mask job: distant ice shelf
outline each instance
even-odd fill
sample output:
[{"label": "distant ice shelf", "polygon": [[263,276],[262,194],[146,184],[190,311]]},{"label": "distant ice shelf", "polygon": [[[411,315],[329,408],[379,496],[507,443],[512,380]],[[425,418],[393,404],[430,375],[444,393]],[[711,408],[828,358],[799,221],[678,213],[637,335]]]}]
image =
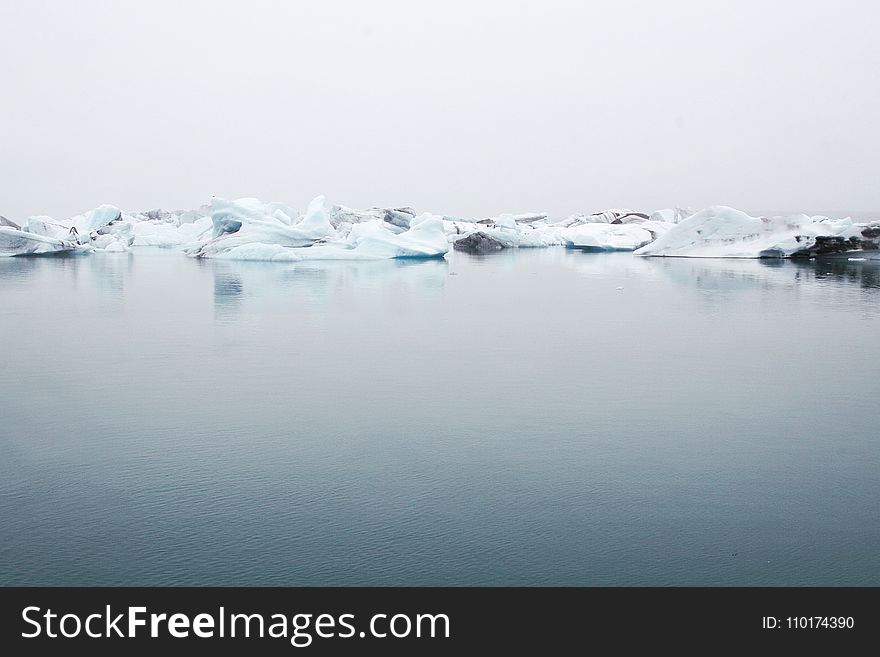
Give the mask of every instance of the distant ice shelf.
[{"label": "distant ice shelf", "polygon": [[586,251],[626,251],[645,256],[780,258],[843,254],[869,259],[880,257],[880,222],[856,223],[851,220],[801,215],[782,217],[754,217],[726,206],[713,206],[695,213],[677,208],[644,213],[626,209],[613,209],[591,214],[574,214],[555,222],[545,213],[502,214],[491,218],[465,218],[417,212],[410,207],[355,209],[330,203],[319,195],[301,215],[285,203],[266,203],[254,198],[227,200],[216,197],[196,210],[128,212],[107,204],[63,221],[35,215],[19,223],[0,217],[0,255],[13,256],[77,253],[127,252],[139,247],[175,248],[194,258],[271,261],[358,260],[443,257],[451,248],[480,255],[512,248],[566,247]]}]

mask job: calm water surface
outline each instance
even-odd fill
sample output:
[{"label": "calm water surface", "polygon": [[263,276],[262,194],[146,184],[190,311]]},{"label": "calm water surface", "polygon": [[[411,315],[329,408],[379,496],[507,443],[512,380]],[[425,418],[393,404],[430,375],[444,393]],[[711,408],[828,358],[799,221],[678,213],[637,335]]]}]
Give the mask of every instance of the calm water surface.
[{"label": "calm water surface", "polygon": [[880,265],[864,262],[779,263],[640,258],[548,249],[515,251],[481,258],[456,253],[441,261],[289,264],[197,261],[162,250],[86,257],[0,259],[0,584],[59,585],[267,584],[846,585],[880,585]]}]

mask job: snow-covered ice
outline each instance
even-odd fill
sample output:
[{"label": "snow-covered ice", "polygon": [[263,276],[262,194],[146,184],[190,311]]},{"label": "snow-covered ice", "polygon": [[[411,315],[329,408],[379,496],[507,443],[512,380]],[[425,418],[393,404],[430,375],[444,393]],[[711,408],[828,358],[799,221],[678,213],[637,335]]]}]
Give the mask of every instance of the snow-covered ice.
[{"label": "snow-covered ice", "polygon": [[711,206],[678,223],[654,241],[636,251],[636,255],[659,256],[745,258],[776,257],[803,257],[877,249],[880,225],[857,224],[848,218],[835,220],[824,217],[801,215],[782,217],[753,217],[743,212],[724,206]]},{"label": "snow-covered ice", "polygon": [[668,229],[657,222],[645,222],[628,224],[589,223],[564,229],[564,238],[567,246],[590,251],[633,251],[653,241],[656,235],[664,232]]},{"label": "snow-covered ice", "polygon": [[[650,242],[674,226],[671,222],[650,219],[648,215],[627,210],[611,210],[601,213],[572,215],[561,221],[549,224],[545,214],[535,215],[521,215],[503,214],[496,218],[474,222],[459,220],[448,220],[444,222],[452,242],[466,240],[466,251],[474,241],[466,239],[472,235],[478,235],[503,248],[513,248],[563,246],[598,251],[632,251]],[[522,216],[529,217],[525,222]]]},{"label": "snow-covered ice", "polygon": [[5,225],[0,227],[0,256],[36,255],[77,251],[80,247],[74,242],[43,235],[32,233]]},{"label": "snow-covered ice", "polygon": [[535,248],[562,246],[589,251],[632,251],[647,256],[729,257],[798,257],[843,253],[873,259],[880,257],[880,223],[855,223],[851,220],[801,215],[785,217],[754,217],[726,206],[712,206],[686,217],[687,211],[680,208],[658,210],[648,213],[618,208],[590,214],[576,213],[555,222],[544,212],[508,213],[488,218],[472,219],[417,212],[409,207],[357,209],[330,203],[321,195],[310,203],[303,215],[284,203],[247,198],[228,200],[214,197],[208,204],[192,210],[157,210],[129,213],[108,204],[62,221],[39,215],[16,222],[0,216],[0,255],[25,255],[70,252],[129,252],[134,247],[160,247],[178,249],[193,257],[238,260],[351,260],[442,257],[450,247],[479,254],[511,248]]},{"label": "snow-covered ice", "polygon": [[[134,219],[112,205],[103,205],[90,211],[63,221],[56,221],[50,217],[40,216],[33,216],[24,221],[18,229],[19,234],[10,234],[6,242],[14,238],[20,246],[15,248],[10,247],[4,250],[6,255],[21,255],[38,254],[76,250],[85,251],[102,251],[113,252],[126,251],[134,242]],[[37,242],[44,244],[36,251],[28,250]],[[21,240],[31,240],[28,246]],[[11,226],[3,226],[11,230],[17,230]],[[47,238],[42,241],[36,238]]]},{"label": "snow-covered ice", "polygon": [[413,216],[397,210],[388,221],[388,211],[361,213],[347,209],[340,212],[339,206],[329,206],[322,195],[311,202],[304,216],[292,225],[269,206],[252,199],[233,201],[213,199],[211,216],[213,229],[211,238],[187,249],[187,253],[194,257],[245,260],[313,260],[419,258],[440,257],[449,249],[441,218],[430,215]]}]

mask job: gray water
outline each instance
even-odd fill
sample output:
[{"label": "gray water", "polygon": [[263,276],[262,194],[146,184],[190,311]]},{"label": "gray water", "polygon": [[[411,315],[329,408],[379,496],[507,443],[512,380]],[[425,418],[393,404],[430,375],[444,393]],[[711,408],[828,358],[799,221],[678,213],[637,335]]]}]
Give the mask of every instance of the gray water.
[{"label": "gray water", "polygon": [[36,585],[336,585],[880,585],[880,268],[877,263],[840,261],[784,262],[642,259],[626,254],[588,254],[556,248],[514,251],[483,258],[454,253],[448,260],[294,264],[196,261],[172,252],[142,250],[135,254],[0,259],[0,583]]}]

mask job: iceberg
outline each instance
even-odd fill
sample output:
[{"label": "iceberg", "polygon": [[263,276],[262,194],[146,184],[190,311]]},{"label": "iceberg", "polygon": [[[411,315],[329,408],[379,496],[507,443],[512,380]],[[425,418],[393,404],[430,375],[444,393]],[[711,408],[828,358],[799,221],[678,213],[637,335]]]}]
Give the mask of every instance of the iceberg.
[{"label": "iceberg", "polygon": [[[353,227],[347,239],[344,243],[345,247],[371,257],[386,258],[420,258],[439,257],[448,253],[449,245],[444,230],[442,218],[431,214],[422,214],[412,218],[409,229],[399,233],[389,230],[383,223],[369,222]],[[327,244],[328,247],[337,245]]]},{"label": "iceberg", "polygon": [[675,225],[654,241],[638,249],[635,255],[652,256],[753,258],[809,257],[858,251],[876,251],[880,246],[880,230],[876,224],[854,224],[850,218],[835,220],[824,217],[801,215],[786,217],[753,217],[741,211],[725,206],[710,206]]},{"label": "iceberg", "polygon": [[[289,248],[312,246],[319,240],[335,236],[335,230],[329,222],[324,206],[324,197],[318,197],[311,203],[305,216],[295,224],[288,214],[273,204],[264,204],[256,199],[241,199],[230,201],[218,198],[212,199],[211,212],[212,231],[211,238],[185,250],[192,257],[208,258],[226,255],[238,248],[258,244]],[[240,254],[254,252],[246,248],[234,252]]]},{"label": "iceberg", "polygon": [[133,223],[133,231],[134,237],[133,246],[151,246],[165,248],[183,247],[197,242],[210,233],[213,227],[210,217],[200,217],[196,220],[184,221],[185,215],[175,216],[175,221],[165,221],[143,220]]},{"label": "iceberg", "polygon": [[133,225],[134,219],[123,214],[121,210],[112,205],[103,205],[95,209],[64,221],[56,221],[50,217],[42,216],[32,216],[21,226],[21,230],[30,234],[54,239],[88,247],[92,250],[114,252],[127,251],[134,241]]},{"label": "iceberg", "polygon": [[122,217],[122,211],[118,208],[114,206],[105,204],[83,214],[74,217],[68,220],[67,224],[76,228],[79,234],[86,234],[103,229],[112,224],[121,221]]},{"label": "iceberg", "polygon": [[42,255],[46,254],[72,252],[84,249],[74,242],[53,237],[29,232],[6,225],[0,225],[0,256]]},{"label": "iceberg", "polygon": [[43,216],[32,216],[27,219],[21,227],[23,231],[40,236],[80,243],[79,235],[77,231],[73,226],[64,224],[54,221],[51,217]]},{"label": "iceberg", "polygon": [[628,210],[609,210],[604,212],[591,214],[574,214],[556,223],[548,223],[546,214],[503,214],[495,218],[476,221],[445,219],[443,223],[455,249],[473,253],[488,253],[508,248],[563,246],[591,251],[632,251],[651,242],[669,230],[674,223],[657,219],[651,219],[649,215]]},{"label": "iceberg", "polygon": [[186,249],[190,256],[201,258],[217,258],[239,260],[283,260],[290,261],[313,260],[415,258],[441,257],[447,253],[449,247],[441,218],[431,215],[415,216],[401,210],[377,210],[358,213],[349,209],[341,213],[340,206],[330,206],[322,195],[312,201],[303,217],[291,225],[271,207],[253,199],[240,199],[236,201],[213,199],[211,216],[212,230],[210,238]]},{"label": "iceberg", "polygon": [[651,218],[647,214],[627,209],[609,209],[601,212],[589,214],[573,214],[559,224],[567,227],[580,224],[604,223],[609,224],[623,224],[645,220]]},{"label": "iceberg", "polygon": [[633,251],[653,241],[655,233],[640,225],[634,224],[588,223],[563,229],[566,246],[587,251]]},{"label": "iceberg", "polygon": [[334,228],[346,233],[351,225],[377,220],[385,222],[400,229],[408,229],[412,220],[417,214],[411,207],[390,208],[374,208],[367,210],[358,210],[340,205],[333,205],[327,209],[329,219]]},{"label": "iceberg", "polygon": [[417,212],[410,207],[374,207],[364,211],[330,203],[321,195],[311,201],[303,215],[281,202],[266,203],[255,198],[228,200],[217,197],[195,210],[155,210],[127,213],[112,205],[103,205],[64,221],[36,215],[18,223],[0,216],[0,254],[19,255],[69,252],[127,252],[136,247],[176,248],[193,257],[238,260],[359,260],[442,257],[451,249],[484,255],[510,248],[535,248],[560,246],[587,251],[627,251],[646,256],[780,258],[846,254],[872,259],[880,257],[880,223],[855,223],[850,219],[832,219],[817,216],[755,217],[725,206],[713,206],[686,217],[682,208],[663,209],[648,213],[624,209],[611,209],[590,214],[576,213],[553,223],[545,212],[505,213],[491,218],[473,219]]},{"label": "iceberg", "polygon": [[396,234],[379,225],[367,221],[364,230],[353,231],[349,239],[316,243],[310,246],[296,247],[285,246],[275,243],[256,242],[236,245],[227,250],[214,252],[210,255],[205,255],[204,251],[197,252],[195,257],[208,257],[233,260],[296,261],[333,260],[368,260],[441,257],[447,253],[449,247],[440,219],[430,218],[402,233]]},{"label": "iceberg", "polygon": [[444,256],[449,247],[442,219],[433,215],[418,215],[409,207],[357,210],[328,203],[322,195],[312,200],[303,216],[284,203],[266,203],[254,198],[243,198],[231,201],[214,197],[209,204],[193,211],[153,210],[128,214],[112,205],[105,205],[63,221],[41,216],[30,217],[22,226],[4,218],[0,224],[4,231],[2,252],[11,255],[57,252],[75,249],[85,252],[123,252],[135,247],[179,248],[192,257],[267,260],[423,258]]},{"label": "iceberg", "polygon": [[188,211],[180,210],[176,211],[158,210],[153,210],[132,215],[132,227],[134,238],[133,247],[150,246],[164,248],[183,248],[205,239],[211,231],[213,226],[210,216],[210,206],[203,206],[196,210]]},{"label": "iceberg", "polygon": [[495,218],[474,223],[458,222],[454,227],[459,231],[453,237],[453,242],[478,232],[500,244],[505,248],[538,248],[552,246],[559,246],[564,243],[558,227],[546,224],[543,220],[537,220],[521,223],[517,221],[517,215],[503,214]]}]

